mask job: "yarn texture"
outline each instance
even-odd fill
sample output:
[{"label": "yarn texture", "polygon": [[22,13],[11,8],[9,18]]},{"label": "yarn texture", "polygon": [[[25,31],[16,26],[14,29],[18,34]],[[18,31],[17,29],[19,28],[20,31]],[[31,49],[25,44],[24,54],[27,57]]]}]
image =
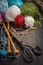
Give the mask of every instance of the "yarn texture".
[{"label": "yarn texture", "polygon": [[41,16],[40,11],[39,13],[39,8],[33,3],[24,3],[22,7],[21,6],[21,11],[22,15],[27,16],[32,16],[34,19],[39,20]]},{"label": "yarn texture", "polygon": [[8,4],[10,8],[12,5],[17,5],[15,6],[21,7],[23,4],[23,0],[8,0]]},{"label": "yarn texture", "polygon": [[21,12],[20,8],[15,5],[14,5],[10,7],[9,8],[5,15],[5,18],[10,21],[15,21],[13,20],[17,17],[16,16],[21,14]]},{"label": "yarn texture", "polygon": [[22,15],[18,15],[15,19],[14,23],[16,27],[19,27],[24,25],[24,16]]},{"label": "yarn texture", "polygon": [[33,17],[29,16],[27,16],[23,19],[25,19],[25,28],[31,27],[29,28],[33,27],[34,23],[34,21]]},{"label": "yarn texture", "polygon": [[0,25],[2,21],[2,14],[0,14]]},{"label": "yarn texture", "polygon": [[8,4],[7,0],[0,0],[0,12],[4,12],[5,13],[8,9]]}]

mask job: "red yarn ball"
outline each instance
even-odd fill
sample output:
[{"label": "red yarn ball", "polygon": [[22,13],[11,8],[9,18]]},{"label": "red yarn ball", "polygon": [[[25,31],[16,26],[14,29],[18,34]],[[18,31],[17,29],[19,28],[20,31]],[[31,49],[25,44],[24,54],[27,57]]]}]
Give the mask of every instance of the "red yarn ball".
[{"label": "red yarn ball", "polygon": [[24,22],[24,16],[22,15],[18,15],[15,19],[14,23],[16,27],[19,27],[23,26]]}]

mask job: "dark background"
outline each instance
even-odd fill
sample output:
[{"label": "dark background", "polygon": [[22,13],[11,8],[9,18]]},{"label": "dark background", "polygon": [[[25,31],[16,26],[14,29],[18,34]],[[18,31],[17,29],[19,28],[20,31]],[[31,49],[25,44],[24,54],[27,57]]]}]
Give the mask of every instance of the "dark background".
[{"label": "dark background", "polygon": [[22,53],[21,54],[16,57],[18,58],[13,59],[9,61],[9,60],[5,62],[4,61],[0,61],[0,65],[43,65],[43,19],[41,22],[42,25],[41,28],[40,28],[36,30],[31,30],[28,32],[29,33],[25,35],[21,38],[28,43],[25,44],[30,45],[34,48],[36,45],[40,47],[42,51],[42,55],[38,57],[36,56],[33,57],[33,61],[31,63],[25,62],[21,55]]}]

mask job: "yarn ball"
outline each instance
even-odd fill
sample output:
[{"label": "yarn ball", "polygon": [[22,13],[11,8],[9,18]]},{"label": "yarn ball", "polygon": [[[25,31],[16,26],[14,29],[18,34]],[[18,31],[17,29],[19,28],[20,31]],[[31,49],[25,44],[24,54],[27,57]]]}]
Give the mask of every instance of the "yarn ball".
[{"label": "yarn ball", "polygon": [[32,16],[34,19],[39,20],[41,16],[40,11],[39,13],[39,8],[33,3],[24,3],[22,7],[21,6],[21,11],[22,15],[27,16]]},{"label": "yarn ball", "polygon": [[0,12],[4,12],[5,13],[8,9],[8,4],[7,0],[0,0]]},{"label": "yarn ball", "polygon": [[0,22],[2,22],[2,14],[0,14]]},{"label": "yarn ball", "polygon": [[20,27],[24,25],[24,16],[22,15],[18,15],[15,19],[14,23],[16,27]]},{"label": "yarn ball", "polygon": [[5,15],[5,18],[10,21],[15,21],[13,20],[17,17],[16,16],[21,14],[21,12],[20,8],[15,5],[14,5],[10,7],[9,8]]},{"label": "yarn ball", "polygon": [[31,27],[29,28],[33,27],[34,23],[34,18],[30,16],[26,16],[24,19],[25,21],[24,25],[25,23],[25,28]]},{"label": "yarn ball", "polygon": [[8,0],[8,4],[10,8],[12,5],[18,5],[16,6],[21,7],[23,4],[23,0]]}]

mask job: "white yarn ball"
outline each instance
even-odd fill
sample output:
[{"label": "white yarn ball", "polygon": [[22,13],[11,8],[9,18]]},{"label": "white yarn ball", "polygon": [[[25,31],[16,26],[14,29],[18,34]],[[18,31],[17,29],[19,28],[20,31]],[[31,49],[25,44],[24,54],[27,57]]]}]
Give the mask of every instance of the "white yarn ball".
[{"label": "white yarn ball", "polygon": [[15,5],[14,5],[10,7],[9,8],[5,15],[6,19],[10,21],[15,21],[13,20],[17,17],[16,16],[21,14],[21,12],[20,8]]},{"label": "white yarn ball", "polygon": [[29,16],[26,16],[24,19],[25,21],[24,25],[25,23],[25,28],[31,27],[29,28],[33,27],[34,23],[34,21],[33,17]]}]

